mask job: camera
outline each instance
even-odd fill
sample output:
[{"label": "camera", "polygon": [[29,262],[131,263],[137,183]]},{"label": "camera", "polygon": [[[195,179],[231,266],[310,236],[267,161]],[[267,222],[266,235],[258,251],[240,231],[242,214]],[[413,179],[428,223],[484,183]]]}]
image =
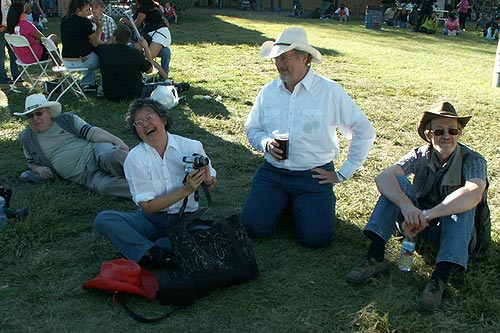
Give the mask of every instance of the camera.
[{"label": "camera", "polygon": [[209,158],[196,153],[191,156],[187,156],[183,157],[183,162],[187,164],[185,169],[188,173],[192,171],[208,165],[209,163]]}]

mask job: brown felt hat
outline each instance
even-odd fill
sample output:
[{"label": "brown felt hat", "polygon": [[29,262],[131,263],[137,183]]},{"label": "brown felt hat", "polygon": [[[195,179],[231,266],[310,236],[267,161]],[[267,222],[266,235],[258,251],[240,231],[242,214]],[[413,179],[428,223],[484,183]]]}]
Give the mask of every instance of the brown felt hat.
[{"label": "brown felt hat", "polygon": [[425,141],[429,142],[425,135],[425,129],[427,124],[433,119],[441,117],[448,118],[452,118],[457,119],[460,124],[464,128],[472,116],[458,116],[454,108],[451,103],[447,102],[440,102],[435,104],[430,107],[429,111],[424,111],[417,127],[418,134]]}]

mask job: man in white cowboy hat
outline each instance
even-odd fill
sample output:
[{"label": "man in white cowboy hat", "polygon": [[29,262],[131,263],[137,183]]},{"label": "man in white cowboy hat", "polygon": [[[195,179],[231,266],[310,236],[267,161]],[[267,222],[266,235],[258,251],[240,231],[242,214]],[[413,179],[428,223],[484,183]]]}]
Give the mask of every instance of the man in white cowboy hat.
[{"label": "man in white cowboy hat", "polygon": [[[265,161],[257,171],[241,215],[242,222],[251,236],[264,236],[272,233],[280,217],[287,206],[291,206],[296,227],[296,236],[299,243],[309,247],[317,248],[329,245],[333,236],[335,221],[335,204],[336,200],[333,190],[333,184],[346,180],[363,164],[372,146],[375,136],[374,130],[370,122],[344,90],[336,83],[313,72],[311,63],[318,64],[322,62],[322,55],[318,50],[309,45],[306,33],[301,27],[289,27],[284,30],[275,41],[266,41],[261,48],[261,57],[273,59],[279,74],[278,78],[265,85],[258,95],[245,124],[246,134],[252,146],[256,149],[264,152]],[[337,127],[343,136],[351,140],[346,160],[336,172],[333,162],[339,154],[339,146],[336,134]],[[288,136],[288,151],[282,149],[272,133],[277,131]]]},{"label": "man in white cowboy hat", "polygon": [[41,182],[53,178],[57,175],[63,178],[85,186],[104,195],[126,198],[132,198],[124,175],[123,166],[129,148],[121,139],[98,127],[92,126],[73,113],[61,113],[62,109],[60,102],[48,101],[43,94],[34,94],[26,98],[24,112],[15,112],[13,115],[25,117],[29,126],[20,135],[20,141],[30,170],[24,171],[21,175],[21,180],[29,182]]},{"label": "man in white cowboy hat", "polygon": [[[467,267],[471,243],[475,238],[474,222],[476,207],[486,196],[487,180],[487,167],[485,159],[478,153],[459,143],[462,131],[472,116],[458,116],[453,106],[447,102],[442,102],[432,105],[430,110],[423,113],[417,129],[419,135],[428,144],[413,149],[397,162],[380,173],[376,178],[376,183],[381,195],[364,230],[364,234],[372,241],[366,257],[360,265],[347,274],[346,281],[352,284],[361,284],[388,270],[388,264],[384,257],[385,245],[395,230],[397,221],[406,238],[426,240],[438,244],[439,250],[432,276],[419,298],[419,305],[425,310],[435,310],[441,305],[442,295],[452,270],[464,271]],[[410,174],[414,175],[412,185],[407,178]]]}]

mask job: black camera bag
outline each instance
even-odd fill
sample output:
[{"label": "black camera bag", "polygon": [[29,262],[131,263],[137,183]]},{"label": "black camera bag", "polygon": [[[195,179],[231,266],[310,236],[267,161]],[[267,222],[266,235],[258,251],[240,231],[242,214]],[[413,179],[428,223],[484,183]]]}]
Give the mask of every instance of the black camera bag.
[{"label": "black camera bag", "polygon": [[186,306],[192,304],[200,295],[197,284],[192,277],[180,270],[162,272],[159,280],[160,288],[156,296],[161,305],[171,305]]},{"label": "black camera bag", "polygon": [[233,215],[223,220],[209,221],[198,219],[188,223],[180,223],[168,230],[167,235],[174,249],[176,258],[180,263],[181,270],[191,277],[195,282],[200,296],[213,290],[237,284],[246,282],[258,276],[259,272],[250,241],[246,232],[237,215]]}]

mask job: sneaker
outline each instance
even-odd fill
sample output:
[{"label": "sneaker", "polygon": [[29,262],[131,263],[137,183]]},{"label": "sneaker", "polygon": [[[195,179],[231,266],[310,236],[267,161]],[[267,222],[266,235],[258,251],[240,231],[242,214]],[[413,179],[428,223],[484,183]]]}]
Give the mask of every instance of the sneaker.
[{"label": "sneaker", "polygon": [[418,303],[422,310],[431,311],[436,311],[441,306],[442,297],[446,284],[439,278],[431,278],[422,292],[419,298]]},{"label": "sneaker", "polygon": [[348,273],[346,277],[346,281],[351,284],[360,284],[364,283],[370,279],[377,276],[387,272],[388,268],[388,262],[385,260],[380,262],[375,259],[370,257],[365,259],[359,266]]},{"label": "sneaker", "polygon": [[96,84],[92,84],[94,85],[86,85],[82,87],[82,90],[85,92],[90,92],[88,93],[96,92],[98,89],[98,85]]},{"label": "sneaker", "polygon": [[31,183],[43,183],[45,180],[36,173],[30,170],[25,170],[27,171],[22,172],[20,176],[20,180],[24,182]]}]

